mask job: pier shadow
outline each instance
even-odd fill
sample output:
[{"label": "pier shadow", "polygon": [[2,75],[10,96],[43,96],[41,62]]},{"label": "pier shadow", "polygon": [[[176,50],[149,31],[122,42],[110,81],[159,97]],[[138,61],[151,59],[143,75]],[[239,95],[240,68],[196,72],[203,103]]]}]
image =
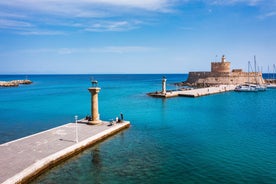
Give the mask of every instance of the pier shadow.
[{"label": "pier shadow", "polygon": [[104,178],[101,177],[102,171],[102,161],[100,153],[100,148],[98,147],[96,147],[92,149],[91,156],[92,157],[91,160],[91,174],[93,175],[93,179],[95,184],[100,184],[102,183],[102,179]]},{"label": "pier shadow", "polygon": [[74,142],[75,143],[77,141],[64,139],[58,139],[61,141],[70,142]]},{"label": "pier shadow", "polygon": [[97,168],[101,168],[101,160],[100,151],[98,147],[97,147],[93,149],[91,154],[92,158],[91,161],[95,166]]},{"label": "pier shadow", "polygon": [[88,120],[82,119],[83,120],[78,120],[77,123],[80,124],[88,124]]}]

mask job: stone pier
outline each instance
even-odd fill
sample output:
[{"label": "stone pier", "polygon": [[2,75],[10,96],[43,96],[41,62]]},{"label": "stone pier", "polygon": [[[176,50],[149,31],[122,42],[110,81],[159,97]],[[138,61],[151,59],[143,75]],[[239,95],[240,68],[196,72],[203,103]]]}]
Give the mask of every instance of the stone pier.
[{"label": "stone pier", "polygon": [[232,91],[235,89],[236,85],[219,85],[221,86],[216,86],[203,88],[199,88],[195,89],[189,88],[184,89],[184,88],[177,90],[169,90],[165,93],[159,92],[155,92],[147,93],[148,95],[153,97],[168,98],[181,96],[184,97],[198,97],[215,94],[220,93],[229,92],[227,91]]},{"label": "stone pier", "polygon": [[[85,149],[102,140],[130,126],[130,121],[125,121],[109,126],[110,122],[102,122],[96,126],[87,125],[85,121],[81,123],[77,123],[77,129],[76,128],[76,123],[70,123],[39,133],[0,145],[0,183],[4,184],[27,183],[37,176],[67,159],[79,153]],[[75,134],[76,130],[78,131],[79,137],[79,141],[75,142]]]}]

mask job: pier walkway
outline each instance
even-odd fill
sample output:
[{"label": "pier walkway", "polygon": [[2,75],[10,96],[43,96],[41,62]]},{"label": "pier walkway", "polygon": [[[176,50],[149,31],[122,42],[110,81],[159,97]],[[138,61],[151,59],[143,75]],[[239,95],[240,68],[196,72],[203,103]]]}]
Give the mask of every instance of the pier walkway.
[{"label": "pier walkway", "polygon": [[155,97],[167,98],[180,96],[191,97],[198,97],[208,95],[225,92],[229,91],[233,91],[235,89],[236,85],[222,85],[215,87],[211,87],[192,89],[188,89],[176,90],[168,91],[165,93],[158,92],[148,93],[148,95]]},{"label": "pier walkway", "polygon": [[[95,143],[117,132],[130,126],[130,122],[126,121],[110,126],[108,122],[104,122],[98,125],[88,125],[84,123],[77,123],[77,129],[75,123],[70,123],[39,133],[0,145],[0,183],[16,183],[27,182],[37,175],[59,163],[59,162],[76,154]],[[78,142],[76,142],[76,128],[78,133]]]}]

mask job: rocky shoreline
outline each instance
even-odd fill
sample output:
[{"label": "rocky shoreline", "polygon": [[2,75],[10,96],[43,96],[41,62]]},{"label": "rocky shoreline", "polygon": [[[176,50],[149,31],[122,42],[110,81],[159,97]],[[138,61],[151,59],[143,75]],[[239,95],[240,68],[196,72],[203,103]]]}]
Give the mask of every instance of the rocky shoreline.
[{"label": "rocky shoreline", "polygon": [[28,84],[32,84],[32,81],[30,80],[13,80],[11,81],[0,81],[0,87],[16,87],[20,85],[21,84],[27,85]]}]

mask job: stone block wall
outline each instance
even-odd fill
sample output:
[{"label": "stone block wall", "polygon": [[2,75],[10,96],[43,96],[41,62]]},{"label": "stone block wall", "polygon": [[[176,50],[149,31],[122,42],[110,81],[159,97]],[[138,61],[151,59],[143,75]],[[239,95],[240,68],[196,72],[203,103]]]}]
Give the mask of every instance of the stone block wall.
[{"label": "stone block wall", "polygon": [[211,72],[216,73],[221,73],[230,72],[230,64],[232,63],[228,62],[212,62],[211,65]]},{"label": "stone block wall", "polygon": [[259,83],[264,84],[265,82],[263,78],[262,77],[262,73],[258,72],[249,72],[251,73],[243,72],[226,72],[222,73],[206,72],[190,72],[187,81],[184,83],[194,86],[208,86],[226,84],[230,85],[231,84],[235,85],[247,83],[247,82],[252,83]]}]

